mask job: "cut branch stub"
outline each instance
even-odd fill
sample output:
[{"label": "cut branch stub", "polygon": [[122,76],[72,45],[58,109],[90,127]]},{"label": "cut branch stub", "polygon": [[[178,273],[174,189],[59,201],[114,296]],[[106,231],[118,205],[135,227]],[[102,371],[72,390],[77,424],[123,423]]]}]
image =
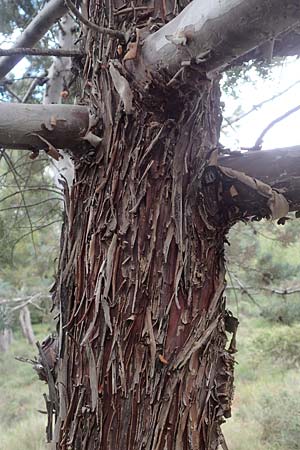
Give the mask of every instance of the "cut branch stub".
[{"label": "cut branch stub", "polygon": [[205,169],[203,187],[207,211],[212,218],[219,224],[228,222],[233,223],[239,220],[258,220],[265,218],[278,219],[287,215],[289,211],[289,204],[285,197],[280,193],[261,181],[229,168],[214,166],[210,166]]},{"label": "cut branch stub", "polygon": [[230,155],[219,158],[219,164],[224,167],[230,168],[245,173],[250,176],[260,180],[267,184],[279,192],[283,193],[289,204],[289,211],[296,211],[300,209],[300,146],[274,149],[259,151],[250,151],[242,153],[234,152]]},{"label": "cut branch stub", "polygon": [[82,145],[83,139],[89,127],[89,116],[87,108],[83,106],[59,105],[33,105],[20,104],[0,103],[0,117],[2,118],[0,122],[0,145],[10,149],[28,149],[32,150],[47,149],[50,147],[45,142],[45,140],[50,143],[56,148],[64,148],[68,149],[79,150]]}]

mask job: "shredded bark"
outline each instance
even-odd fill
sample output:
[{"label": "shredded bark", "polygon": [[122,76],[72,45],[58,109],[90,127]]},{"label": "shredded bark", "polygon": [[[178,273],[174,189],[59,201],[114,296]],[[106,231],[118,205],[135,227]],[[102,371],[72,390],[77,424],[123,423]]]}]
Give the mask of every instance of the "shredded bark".
[{"label": "shredded bark", "polygon": [[[207,167],[211,153],[218,143],[220,119],[218,80],[206,80],[203,74],[188,72],[184,81],[176,80],[167,86],[168,78],[163,73],[145,83],[134,81],[126,68],[127,63],[110,65],[112,59],[121,59],[129,46],[95,34],[89,30],[85,45],[89,50],[83,75],[86,97],[93,115],[99,119],[93,132],[101,139],[92,158],[79,158],[76,162],[76,180],[66,204],[65,222],[63,227],[58,275],[54,293],[54,304],[59,312],[59,354],[57,388],[60,402],[53,439],[57,449],[138,449],[215,450],[224,442],[220,428],[225,416],[229,418],[233,391],[234,356],[227,347],[227,337],[225,329],[225,275],[223,245],[230,220],[219,212],[223,205],[215,191],[217,183],[207,183]],[[90,1],[90,18],[94,23],[133,32],[132,42],[136,42],[135,28],[159,27],[187,4],[183,2],[155,2],[147,8],[134,1],[130,8],[115,0],[105,8],[96,1]],[[117,68],[120,83],[126,81],[132,92],[132,110],[128,105],[112,74],[111,67]]]}]

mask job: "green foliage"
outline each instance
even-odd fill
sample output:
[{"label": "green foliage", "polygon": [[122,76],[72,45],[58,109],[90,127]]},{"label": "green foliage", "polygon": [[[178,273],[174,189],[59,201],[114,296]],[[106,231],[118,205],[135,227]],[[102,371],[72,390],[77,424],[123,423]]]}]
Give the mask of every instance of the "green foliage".
[{"label": "green foliage", "polygon": [[55,269],[55,261],[58,251],[59,237],[62,215],[62,195],[59,189],[53,184],[49,170],[49,159],[41,157],[33,162],[28,157],[27,152],[7,152],[0,162],[1,175],[0,182],[0,296],[7,298],[11,297],[28,295],[40,291],[45,292],[53,281],[51,279]]},{"label": "green foliage", "polygon": [[236,372],[236,386],[232,418],[225,424],[224,429],[226,440],[231,450],[295,450],[299,448],[300,407],[299,409],[300,381],[298,372],[300,337],[300,325],[296,324],[291,327],[275,324],[271,326],[269,322],[262,318],[251,318],[240,317],[241,324],[238,331],[238,348]]},{"label": "green foliage", "polygon": [[261,313],[262,316],[272,322],[283,323],[281,324],[291,325],[295,323],[300,322],[300,308],[299,293],[294,295],[290,295],[286,297],[278,296],[274,296],[270,297],[263,303]]},{"label": "green foliage", "polygon": [[[16,360],[14,356],[24,356],[29,358],[33,358],[37,352],[36,348],[30,347],[20,335],[16,334],[12,346],[6,354],[0,353],[0,396],[1,400],[0,405],[0,450],[46,450],[45,437],[46,416],[38,412],[38,410],[45,410],[45,407],[42,395],[47,392],[47,386],[38,380],[37,376],[30,364],[22,363]],[[48,326],[45,326],[33,328],[40,342],[49,332]]]},{"label": "green foliage", "polygon": [[240,86],[246,83],[255,84],[257,78],[259,77],[264,79],[268,79],[272,72],[272,68],[280,63],[282,60],[274,58],[271,63],[263,61],[251,61],[244,63],[239,66],[235,66],[226,71],[223,76],[222,85],[222,90],[227,94],[234,98],[238,98],[238,90]]},{"label": "green foliage", "polygon": [[11,0],[9,1],[5,0],[1,0],[0,3],[1,12],[0,19],[0,25],[1,33],[6,35],[10,35],[17,29],[24,29],[33,17],[44,1],[40,0]]},{"label": "green foliage", "polygon": [[252,341],[252,348],[250,352],[250,357],[253,358],[253,364],[261,364],[267,357],[271,363],[277,364],[284,369],[289,368],[297,368],[300,364],[300,324],[298,323],[293,326],[286,326],[282,325],[269,327],[261,331],[259,335]]}]

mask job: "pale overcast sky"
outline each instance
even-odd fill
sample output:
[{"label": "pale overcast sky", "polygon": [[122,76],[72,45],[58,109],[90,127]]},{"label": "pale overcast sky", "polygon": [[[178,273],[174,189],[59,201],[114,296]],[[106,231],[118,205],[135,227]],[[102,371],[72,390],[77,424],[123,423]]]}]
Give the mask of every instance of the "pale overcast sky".
[{"label": "pale overcast sky", "polygon": [[[271,97],[278,92],[282,91],[300,79],[300,59],[294,58],[288,58],[272,71],[270,79],[265,80],[258,77],[254,74],[253,79],[256,83],[244,83],[239,85],[238,90],[239,94],[237,99],[226,96],[222,97],[225,104],[224,116],[231,117],[238,106],[240,106],[244,112],[252,108],[252,107]],[[300,83],[283,95],[272,101],[234,125],[235,131],[229,127],[225,128],[228,136],[222,136],[221,140],[222,144],[230,148],[235,147],[249,147],[253,146],[256,140],[265,127],[273,120],[293,108],[300,104]],[[300,110],[274,126],[265,136],[263,145],[263,149],[275,148],[296,145],[300,145]]]}]

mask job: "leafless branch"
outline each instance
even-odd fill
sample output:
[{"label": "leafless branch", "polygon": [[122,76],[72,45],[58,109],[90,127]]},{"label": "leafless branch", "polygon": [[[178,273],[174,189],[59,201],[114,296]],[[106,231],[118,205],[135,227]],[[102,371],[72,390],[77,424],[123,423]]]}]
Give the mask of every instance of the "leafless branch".
[{"label": "leafless branch", "polygon": [[65,0],[65,4],[76,17],[77,19],[89,28],[90,28],[98,32],[103,34],[107,34],[113,37],[126,40],[125,39],[125,34],[117,30],[112,29],[99,26],[94,23],[91,22],[82,15],[75,6],[72,2],[71,0]]},{"label": "leafless branch", "polygon": [[277,118],[270,123],[262,132],[256,141],[254,145],[253,150],[256,149],[260,149],[263,141],[263,139],[267,132],[275,125],[289,116],[294,113],[300,110],[300,105],[298,105]]},{"label": "leafless branch", "polygon": [[[44,3],[44,6],[30,22],[17,40],[14,46],[15,48],[32,47],[38,42],[57,20],[61,18],[66,12],[66,8],[63,0],[51,0]],[[22,59],[23,55],[17,55],[13,56],[5,56],[0,59],[0,79],[6,76],[9,71]]]},{"label": "leafless branch", "polygon": [[26,213],[31,232],[31,238],[35,254],[37,254],[36,249],[35,243],[33,235],[33,228],[31,219],[30,214],[28,210],[23,190],[18,180],[18,176],[15,171],[13,164],[13,163],[7,153],[4,153],[4,158],[8,165],[11,169],[16,183],[18,187]]},{"label": "leafless branch", "polygon": [[[37,191],[44,190],[50,192],[52,192],[58,194],[62,196],[62,192],[57,189],[57,190],[49,188],[47,188],[43,186],[40,187],[38,186],[34,187],[30,187],[25,189],[22,189],[23,192]],[[20,191],[16,191],[0,199],[0,202],[2,202],[20,193]]]},{"label": "leafless branch", "polygon": [[43,204],[50,201],[63,201],[63,198],[53,197],[52,198],[44,199],[42,201],[35,203],[31,204],[27,204],[26,207],[24,205],[16,206],[12,206],[5,208],[0,209],[0,212],[11,210],[27,208],[35,207],[39,205]]},{"label": "leafless branch", "polygon": [[11,49],[0,49],[0,56],[13,56],[17,55],[26,56],[46,56],[67,57],[82,56],[83,54],[80,50],[73,50],[55,49],[57,48],[50,49],[28,48],[13,48]]},{"label": "leafless branch", "polygon": [[6,83],[5,87],[6,91],[15,99],[20,103],[22,102],[22,99],[9,87]]},{"label": "leafless branch", "polygon": [[224,128],[231,126],[235,123],[243,119],[255,111],[256,111],[266,104],[285,94],[287,92],[300,83],[300,80],[297,80],[296,82],[292,84],[284,90],[279,92],[275,94],[271,97],[267,99],[266,99],[259,103],[255,105],[250,109],[246,112],[235,118],[231,120],[225,118],[223,119],[227,122],[226,123],[223,127]]},{"label": "leafless branch", "polygon": [[50,298],[50,296],[46,294],[40,292],[33,295],[23,297],[19,297],[10,299],[0,299],[0,305],[5,305],[11,307],[11,311],[15,311],[21,309],[29,304],[30,304],[40,310],[44,310],[40,306],[35,303],[37,301],[41,299],[42,298]]},{"label": "leafless branch", "polygon": [[[250,300],[258,307],[261,308],[259,304],[249,292],[245,286],[243,284],[236,276],[237,275],[232,274],[232,277],[235,279],[238,286],[238,289],[242,291],[243,294],[247,295]],[[232,287],[226,287],[226,289],[230,289],[230,288],[234,289],[234,286],[230,286]]]},{"label": "leafless branch", "polygon": [[13,256],[16,245],[23,239],[35,232],[48,227],[56,223],[61,223],[61,220],[55,220],[51,222],[34,228],[35,229],[31,230],[27,233],[25,233],[16,240],[13,244],[11,251],[11,255]]},{"label": "leafless branch", "polygon": [[[293,294],[298,293],[300,292],[300,287],[281,289],[283,288],[275,288],[260,286],[256,287],[248,286],[244,286],[240,284],[237,285],[233,285],[229,286],[226,287],[227,290],[241,290],[243,295],[244,294],[245,294],[249,296],[249,291],[263,291],[282,296],[285,296]],[[253,299],[252,295],[251,298]]]}]

